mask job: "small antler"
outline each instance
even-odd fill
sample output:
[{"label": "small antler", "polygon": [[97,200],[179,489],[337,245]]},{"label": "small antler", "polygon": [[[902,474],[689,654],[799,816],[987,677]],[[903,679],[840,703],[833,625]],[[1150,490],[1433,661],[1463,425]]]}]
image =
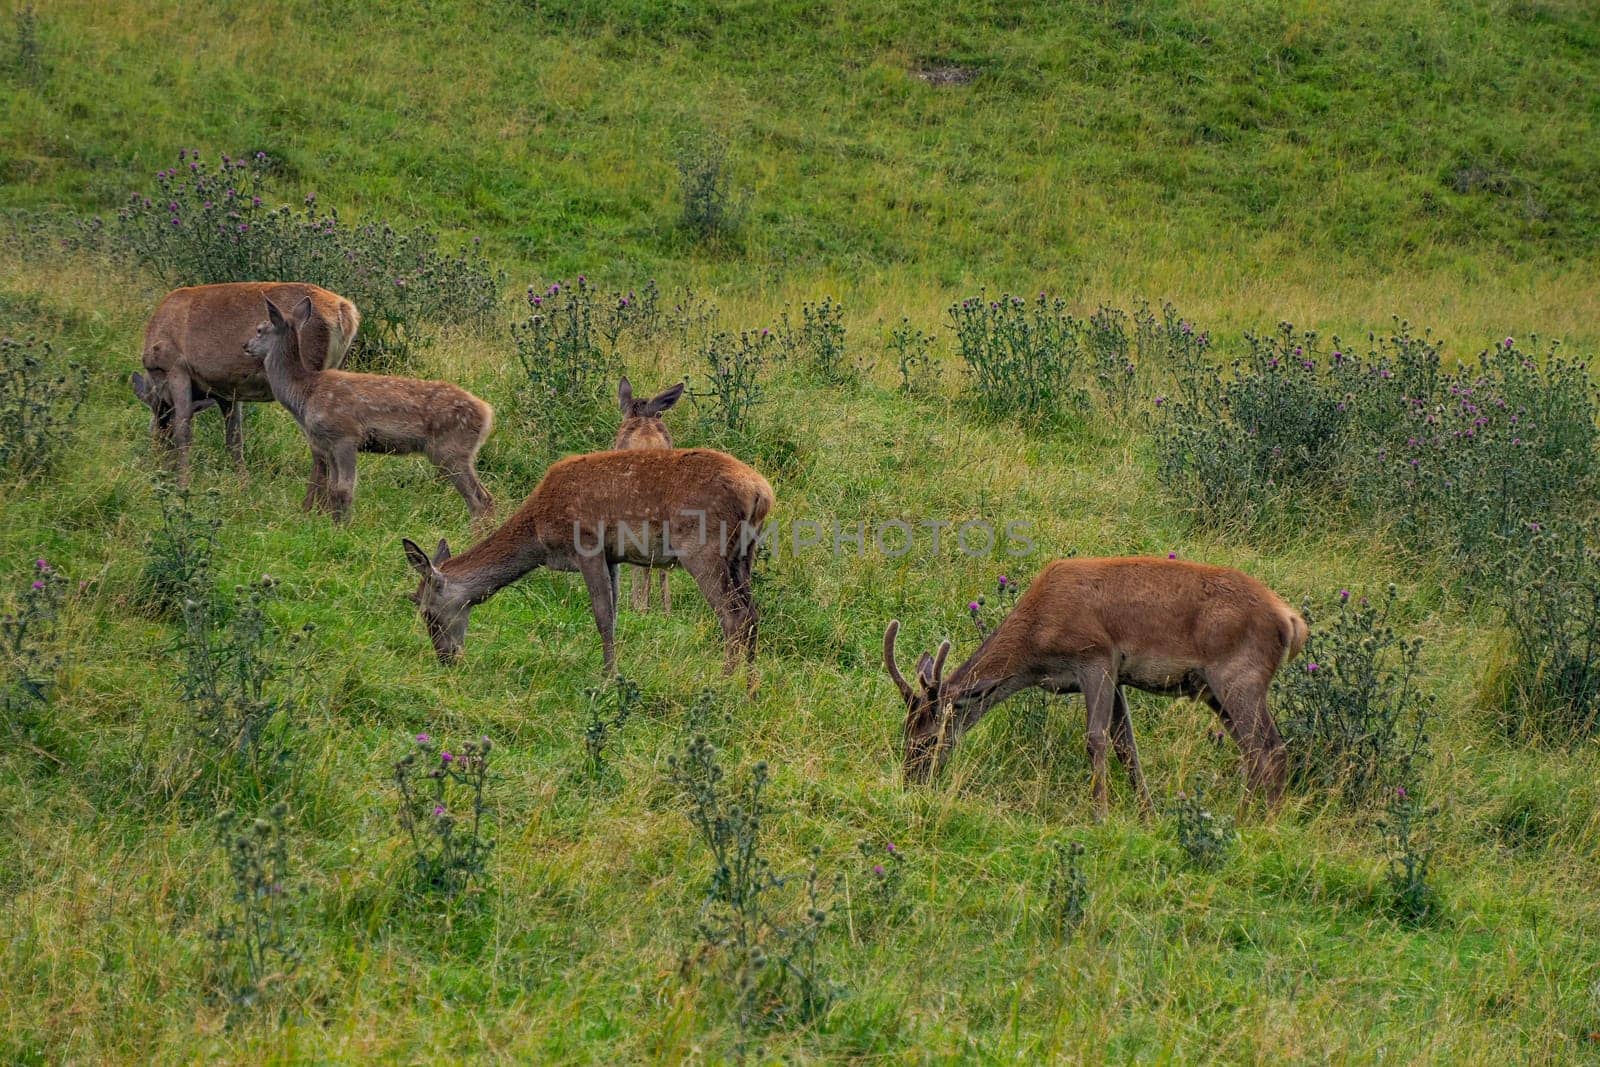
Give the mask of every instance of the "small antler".
[{"label": "small antler", "polygon": [[947,656],[951,648],[951,642],[946,638],[938,648],[933,667],[933,688],[937,689],[942,682],[943,671]]},{"label": "small antler", "polygon": [[895,652],[896,640],[900,624],[898,619],[893,619],[886,629],[884,640],[884,658],[888,673],[907,702],[912,700],[913,692],[897,665]]}]

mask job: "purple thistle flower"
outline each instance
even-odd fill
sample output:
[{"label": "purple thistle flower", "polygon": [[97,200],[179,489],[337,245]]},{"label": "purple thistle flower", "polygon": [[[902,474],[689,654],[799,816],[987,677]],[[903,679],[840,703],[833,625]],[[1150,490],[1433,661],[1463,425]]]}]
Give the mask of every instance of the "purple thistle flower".
[{"label": "purple thistle flower", "polygon": [[1392,377],[1392,372],[1387,368],[1380,369],[1380,378],[1387,380]]},{"label": "purple thistle flower", "polygon": [[48,572],[50,569],[49,565],[46,559],[42,558],[38,558],[35,562],[36,569],[41,572]]},{"label": "purple thistle flower", "polygon": [[897,849],[893,842],[886,843],[886,849],[889,854],[893,855],[897,854]]},{"label": "purple thistle flower", "polygon": [[1349,591],[1345,589],[1341,589],[1338,595],[1341,602],[1348,602],[1350,596]]},{"label": "purple thistle flower", "polygon": [[41,580],[34,580],[31,587],[36,591],[45,589],[45,583]]},{"label": "purple thistle flower", "polygon": [[1514,339],[1509,336],[1505,338],[1503,343],[1505,348],[1509,350],[1514,347]]},{"label": "purple thistle flower", "polygon": [[980,607],[977,601],[971,601],[968,605],[969,612],[975,615],[979,612]]},{"label": "purple thistle flower", "polygon": [[1165,395],[1161,395],[1154,398],[1154,404],[1157,408],[1163,406],[1166,401]]},{"label": "purple thistle flower", "polygon": [[427,732],[416,734],[416,740],[418,744],[427,744],[431,742],[431,737]]},{"label": "purple thistle flower", "polygon": [[1397,799],[1403,800],[1408,797],[1408,793],[1404,786],[1400,786],[1396,788],[1396,795]]},{"label": "purple thistle flower", "polygon": [[1313,661],[1306,664],[1306,672],[1314,674],[1319,669],[1319,665]]},{"label": "purple thistle flower", "polygon": [[441,804],[436,804],[433,810],[433,815],[436,817],[441,816],[446,813],[446,808]]},{"label": "purple thistle flower", "polygon": [[1175,551],[1170,551],[1166,557],[1170,560],[1175,560],[1179,557]]},{"label": "purple thistle flower", "polygon": [[873,873],[880,877],[884,876],[885,870],[881,864],[875,864],[873,868]]},{"label": "purple thistle flower", "polygon": [[441,752],[441,761],[447,764],[453,761],[455,757],[448,751]]}]

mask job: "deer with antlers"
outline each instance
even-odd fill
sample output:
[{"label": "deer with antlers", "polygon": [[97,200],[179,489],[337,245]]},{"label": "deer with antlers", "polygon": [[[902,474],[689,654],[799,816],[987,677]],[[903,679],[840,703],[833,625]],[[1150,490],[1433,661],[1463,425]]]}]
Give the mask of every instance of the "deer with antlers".
[{"label": "deer with antlers", "polygon": [[244,349],[264,367],[275,398],[290,411],[308,440],[314,464],[303,508],[324,507],[338,520],[347,520],[352,503],[358,451],[403,454],[421,452],[458,490],[475,522],[493,515],[493,499],[477,477],[474,463],[492,428],[493,410],[488,404],[452,383],[314,368],[302,358],[303,352],[324,350],[326,325],[315,313],[311,300],[303,299],[286,311],[269,298],[265,300],[267,316]]},{"label": "deer with antlers", "polygon": [[1084,693],[1092,793],[1099,818],[1109,809],[1106,748],[1112,746],[1145,810],[1150,810],[1123,684],[1153,693],[1201,698],[1213,708],[1244,755],[1248,782],[1275,806],[1283,792],[1286,774],[1285,747],[1268,708],[1267,693],[1276,670],[1303,649],[1308,632],[1303,618],[1261,582],[1232,569],[1166,558],[1059,559],[1049,564],[1018,600],[1012,611],[947,678],[943,671],[951,643],[943,641],[934,656],[924,652],[917,663],[915,689],[899,671],[895,651],[899,620],[890,621],[884,640],[885,667],[908,707],[904,723],[904,773],[909,782],[925,782],[939,769],[956,740],[997,704],[1024,688],[1036,686],[1056,694]]},{"label": "deer with antlers", "polygon": [[724,674],[733,674],[741,656],[753,666],[756,652],[757,612],[752,589],[752,568],[762,537],[761,526],[774,502],[771,486],[758,472],[729,455],[706,449],[616,450],[570,457],[555,463],[514,515],[481,541],[456,557],[442,539],[431,559],[413,540],[403,540],[408,561],[421,577],[413,596],[440,662],[451,663],[461,656],[472,608],[538,567],[581,573],[602,642],[605,672],[616,671],[614,638],[619,564],[680,566],[689,572],[719,618],[726,647]]},{"label": "deer with antlers", "polygon": [[[635,398],[628,378],[624,375],[619,381],[619,401],[623,417],[612,445],[613,450],[652,448],[672,448],[674,443],[671,433],[664,421],[663,414],[677,403],[687,384],[680,382],[647,399]],[[632,606],[637,612],[647,611],[653,575],[659,569],[662,612],[670,613],[671,603],[668,569],[645,567],[633,568]]]}]

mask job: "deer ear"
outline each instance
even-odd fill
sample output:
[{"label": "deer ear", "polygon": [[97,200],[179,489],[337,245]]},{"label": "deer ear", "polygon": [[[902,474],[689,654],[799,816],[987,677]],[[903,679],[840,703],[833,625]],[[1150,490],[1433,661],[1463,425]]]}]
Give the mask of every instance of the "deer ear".
[{"label": "deer ear", "polygon": [[931,689],[933,684],[933,658],[925,651],[919,656],[916,666],[916,672],[918,679],[925,689]]},{"label": "deer ear", "polygon": [[269,321],[274,328],[281,330],[287,327],[288,323],[283,313],[270,298],[266,298],[266,304]]},{"label": "deer ear", "polygon": [[299,301],[291,312],[292,319],[297,327],[305,324],[311,319],[314,311],[311,298],[307,295]]},{"label": "deer ear", "polygon": [[674,406],[685,389],[685,382],[680,382],[656,395],[647,406],[646,414],[655,415],[662,413]]},{"label": "deer ear", "polygon": [[403,538],[403,545],[408,562],[418,573],[425,577],[430,577],[436,573],[436,568],[421,547],[408,538]]},{"label": "deer ear", "polygon": [[441,538],[439,542],[433,557],[432,562],[435,566],[439,565],[451,558],[451,551],[445,538]]},{"label": "deer ear", "polygon": [[620,409],[624,415],[629,414],[632,401],[632,390],[630,382],[626,376],[621,376],[618,391]]},{"label": "deer ear", "polygon": [[941,642],[934,660],[932,673],[933,679],[933,687],[938,687],[942,682],[946,659],[951,648],[951,642],[947,639]]},{"label": "deer ear", "polygon": [[150,404],[149,393],[149,385],[146,378],[140,372],[132,372],[130,379],[130,385],[136,397],[147,404]]}]

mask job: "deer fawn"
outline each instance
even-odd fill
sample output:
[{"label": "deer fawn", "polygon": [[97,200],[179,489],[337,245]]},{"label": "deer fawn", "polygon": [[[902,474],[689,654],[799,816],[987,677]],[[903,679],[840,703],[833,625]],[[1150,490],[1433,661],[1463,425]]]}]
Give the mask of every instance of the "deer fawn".
[{"label": "deer fawn", "polygon": [[475,475],[475,460],[492,427],[492,407],[451,383],[329,370],[314,370],[301,360],[302,350],[323,351],[326,325],[316,315],[308,298],[286,313],[270,298],[266,299],[267,317],[244,348],[264,366],[274,397],[291,412],[308,439],[314,466],[303,507],[326,507],[339,521],[348,518],[356,479],[357,452],[400,454],[421,452],[456,486],[474,521],[492,515],[494,500]]},{"label": "deer fawn", "polygon": [[422,578],[413,596],[440,662],[452,663],[462,654],[471,608],[540,566],[583,574],[602,641],[605,671],[615,671],[614,631],[619,563],[686,568],[718,616],[726,643],[724,674],[732,674],[742,653],[749,664],[755,663],[758,618],[750,581],[760,528],[774,501],[772,488],[758,472],[724,453],[703,449],[644,449],[602,452],[570,457],[554,464],[528,498],[501,527],[457,557],[442,539],[432,559],[409,538],[403,542],[408,561]]},{"label": "deer fawn", "polygon": [[[648,448],[673,448],[673,438],[662,417],[667,410],[675,405],[685,388],[683,381],[647,400],[635,399],[628,378],[624,376],[619,381],[619,401],[623,417],[612,446],[613,450]],[[647,611],[653,571],[650,567],[634,568],[633,578],[632,606],[637,612]],[[669,570],[662,568],[659,573],[662,611],[670,613]]]},{"label": "deer fawn", "polygon": [[1087,745],[1092,765],[1091,785],[1098,817],[1108,810],[1106,746],[1109,739],[1146,811],[1150,806],[1122,684],[1155,693],[1203,698],[1215,710],[1244,755],[1250,787],[1264,789],[1272,806],[1282,797],[1286,773],[1285,748],[1266,703],[1270,683],[1279,666],[1301,652],[1308,632],[1303,618],[1263,584],[1237,570],[1183,561],[1145,558],[1059,559],[1046,567],[1007,616],[947,678],[943,674],[950,643],[944,640],[934,657],[923,652],[916,669],[918,688],[913,689],[898,669],[895,653],[898,619],[888,624],[883,645],[886,668],[908,706],[904,726],[904,772],[908,781],[924,782],[940,767],[954,742],[999,702],[1031,685],[1059,694],[1083,692],[1087,707]]},{"label": "deer fawn", "polygon": [[341,366],[359,327],[361,316],[352,302],[325,289],[306,283],[239,282],[179,288],[166,295],[146,325],[142,358],[145,374],[134,373],[129,381],[136,396],[151,409],[151,435],[175,450],[180,480],[187,479],[193,415],[215,405],[224,417],[226,442],[237,468],[243,470],[243,401],[273,401],[273,393],[260,363],[241,355],[241,347],[252,337],[261,319],[262,299],[274,299],[283,307],[307,298],[326,328],[322,335],[325,348],[306,354],[321,369]]}]

